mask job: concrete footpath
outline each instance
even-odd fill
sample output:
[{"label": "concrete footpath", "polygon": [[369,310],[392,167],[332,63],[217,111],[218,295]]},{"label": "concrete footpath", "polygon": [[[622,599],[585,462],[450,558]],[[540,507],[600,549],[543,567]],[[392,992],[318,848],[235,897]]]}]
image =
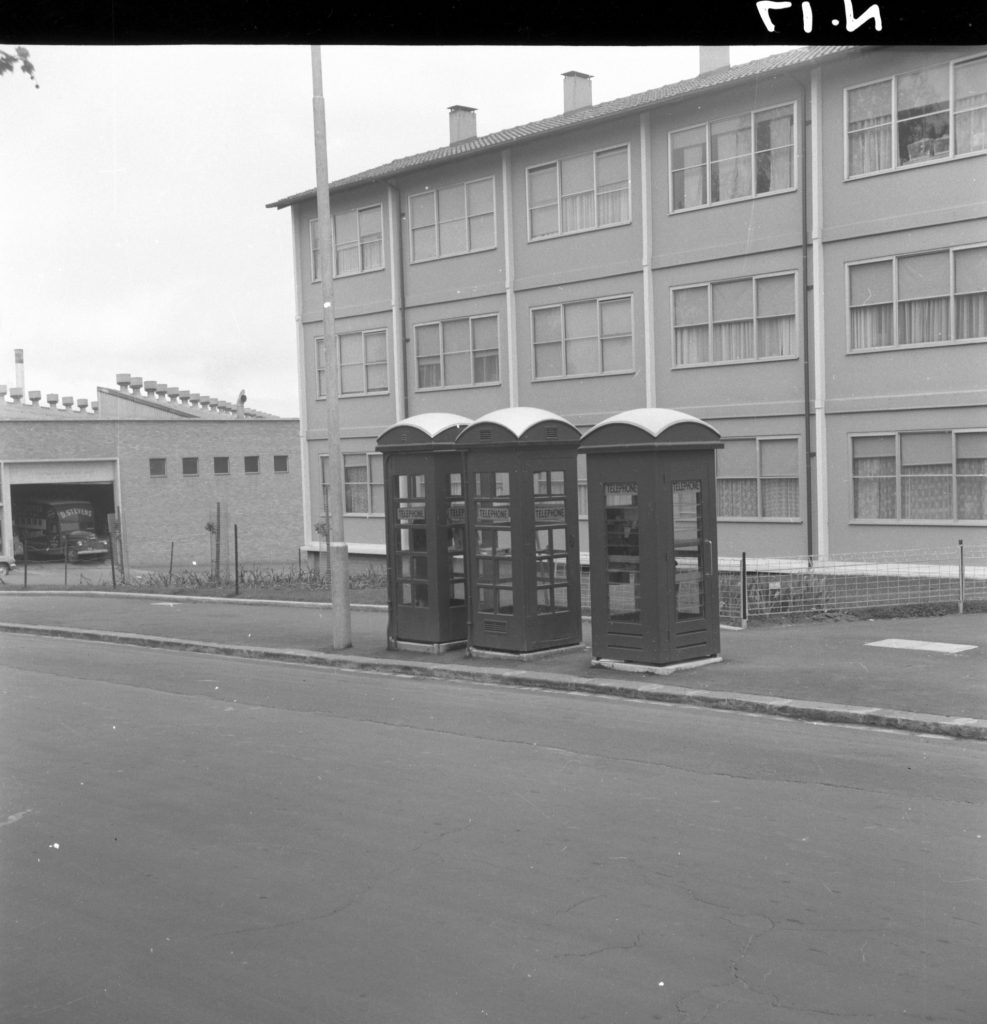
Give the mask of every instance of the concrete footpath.
[{"label": "concrete footpath", "polygon": [[109,593],[22,590],[0,587],[0,635],[14,633],[62,637],[271,660],[348,670],[562,690],[916,732],[987,741],[987,612],[938,617],[806,622],[793,625],[763,624],[722,632],[722,661],[659,676],[591,666],[589,623],[584,624],[584,647],[522,661],[468,657],[463,650],[434,655],[386,649],[386,608],[356,605],[351,608],[351,646],[343,651],[332,650],[332,608],[325,604]]}]

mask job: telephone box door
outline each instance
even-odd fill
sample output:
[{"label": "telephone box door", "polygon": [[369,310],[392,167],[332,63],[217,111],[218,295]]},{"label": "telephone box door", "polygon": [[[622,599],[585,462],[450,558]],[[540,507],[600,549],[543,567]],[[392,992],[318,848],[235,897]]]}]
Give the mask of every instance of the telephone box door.
[{"label": "telephone box door", "polygon": [[715,501],[715,476],[713,452],[705,452],[700,459],[694,454],[668,453],[663,456],[659,492],[659,530],[665,533],[661,547],[666,553],[662,640],[663,656],[672,661],[691,660],[719,654],[719,633]]}]

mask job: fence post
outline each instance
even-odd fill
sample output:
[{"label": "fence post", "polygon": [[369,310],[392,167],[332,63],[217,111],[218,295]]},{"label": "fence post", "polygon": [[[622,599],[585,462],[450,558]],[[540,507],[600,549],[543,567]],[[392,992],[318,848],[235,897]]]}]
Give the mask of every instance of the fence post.
[{"label": "fence post", "polygon": [[740,598],[741,628],[746,628],[748,623],[748,607],[747,584],[746,559],[746,552],[742,552],[740,564]]},{"label": "fence post", "polygon": [[958,608],[959,614],[964,614],[965,596],[965,565],[963,541],[961,538],[959,542],[959,595]]}]

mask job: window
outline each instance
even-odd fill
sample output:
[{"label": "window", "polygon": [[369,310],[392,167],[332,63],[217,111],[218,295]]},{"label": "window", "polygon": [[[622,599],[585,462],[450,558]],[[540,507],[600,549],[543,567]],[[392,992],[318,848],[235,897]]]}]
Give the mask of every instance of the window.
[{"label": "window", "polygon": [[382,209],[380,205],[365,208],[333,216],[333,229],[335,264],[335,272],[337,276],[356,274],[383,268],[382,219]]},{"label": "window", "polygon": [[853,519],[890,520],[987,520],[987,432],[939,431],[852,437]]},{"label": "window", "polygon": [[676,366],[685,366],[794,357],[797,351],[795,274],[784,274],[718,282],[696,286],[672,289],[672,311]]},{"label": "window", "polygon": [[630,222],[629,187],[629,148],[621,146],[530,168],[527,173],[528,190],[529,238],[534,239],[554,236]]},{"label": "window", "polygon": [[631,297],[623,297],[584,301],[533,309],[531,314],[534,368],[534,378],[538,379],[626,372],[633,370]]},{"label": "window", "polygon": [[914,254],[848,266],[849,345],[852,352],[905,345],[932,344],[954,340],[982,339],[987,337],[987,246]]},{"label": "window", "polygon": [[309,222],[310,258],[310,276],[312,282],[321,281],[321,257],[319,245],[320,241],[319,239],[318,220],[312,218]]},{"label": "window", "polygon": [[496,244],[494,217],[494,179],[490,177],[414,195],[409,200],[411,231],[412,261],[419,261],[493,248]]},{"label": "window", "polygon": [[229,474],[229,457],[214,457],[214,475],[225,475]]},{"label": "window", "polygon": [[923,69],[848,90],[846,94],[847,176],[851,177],[885,171],[925,162],[987,150],[987,56]]},{"label": "window", "polygon": [[273,468],[275,473],[288,473],[288,455],[273,455]]},{"label": "window", "polygon": [[149,473],[151,477],[164,477],[166,474],[166,458],[149,458]]},{"label": "window", "polygon": [[327,349],[324,337],[315,338],[316,368],[316,397],[321,399],[327,397],[326,369]]},{"label": "window", "polygon": [[723,449],[717,451],[717,486],[718,518],[753,518],[794,519],[799,517],[799,442],[797,438],[764,437],[727,440]]},{"label": "window", "polygon": [[339,390],[341,395],[386,392],[388,388],[386,338],[386,331],[376,330],[338,335],[339,377]]},{"label": "window", "polygon": [[198,476],[198,458],[194,457],[182,457],[182,470],[183,476]]},{"label": "window", "polygon": [[259,473],[259,456],[255,455],[244,456],[244,471],[248,474],[254,474]]},{"label": "window", "polygon": [[449,320],[436,323],[416,325],[415,330],[418,389],[462,387],[499,382],[499,359],[498,318],[494,315]]},{"label": "window", "polygon": [[715,121],[670,134],[672,211],[688,209],[787,190],[794,187],[794,104],[786,105]]},{"label": "window", "polygon": [[[379,453],[348,453],[343,455],[343,464],[344,508],[345,514],[378,516],[384,512],[383,456]],[[328,456],[321,456],[321,468],[324,506],[328,508]]]}]

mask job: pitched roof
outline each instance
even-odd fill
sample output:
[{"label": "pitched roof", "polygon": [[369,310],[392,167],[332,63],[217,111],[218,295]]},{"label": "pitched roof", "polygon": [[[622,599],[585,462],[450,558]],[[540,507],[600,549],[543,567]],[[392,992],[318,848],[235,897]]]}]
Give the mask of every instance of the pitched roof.
[{"label": "pitched roof", "polygon": [[[700,76],[639,93],[575,110],[410,156],[399,158],[383,165],[348,176],[329,183],[333,190],[385,180],[398,174],[475,153],[487,151],[582,124],[590,123],[681,100],[691,96],[758,78],[804,68],[874,48],[847,46],[814,46],[780,53],[740,65],[720,68]],[[312,188],[265,205],[279,209],[315,198],[316,189]]]}]

